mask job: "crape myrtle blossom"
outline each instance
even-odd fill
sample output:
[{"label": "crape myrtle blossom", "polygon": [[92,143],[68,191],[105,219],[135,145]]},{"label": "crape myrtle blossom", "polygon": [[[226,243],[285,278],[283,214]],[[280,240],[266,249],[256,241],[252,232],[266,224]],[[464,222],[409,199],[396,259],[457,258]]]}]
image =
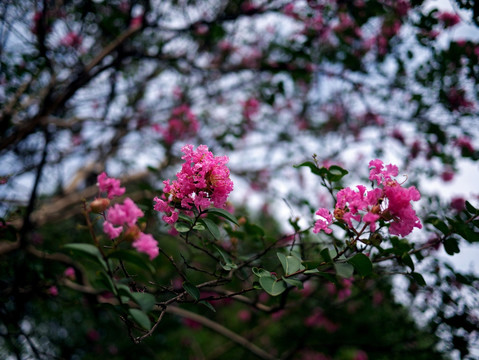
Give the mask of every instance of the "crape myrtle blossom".
[{"label": "crape myrtle blossom", "polygon": [[125,192],[125,188],[120,187],[120,181],[117,179],[113,178],[109,178],[105,172],[102,172],[97,178],[98,185],[101,192],[107,192],[107,195],[109,199],[111,199],[116,196],[120,196],[124,194]]},{"label": "crape myrtle blossom", "polygon": [[155,204],[154,209],[165,214],[162,219],[169,224],[174,224],[178,219],[180,209],[190,211],[194,208],[198,210],[207,209],[211,204],[215,207],[223,207],[229,194],[233,189],[233,183],[229,177],[230,172],[226,165],[229,160],[227,156],[214,156],[208,149],[207,145],[199,145],[196,151],[191,144],[183,146],[182,151],[185,155],[181,158],[186,161],[182,166],[181,171],[176,174],[177,178],[170,183],[170,179],[163,182],[165,186],[161,197],[154,197]]},{"label": "crape myrtle blossom", "polygon": [[328,210],[321,208],[315,213],[321,217],[314,224],[313,232],[317,233],[322,230],[329,234],[332,230],[328,227],[333,223],[333,216],[335,220],[344,223],[351,229],[355,229],[358,224],[363,223],[363,226],[369,226],[371,232],[376,231],[378,219],[389,223],[389,233],[393,235],[406,236],[415,228],[423,228],[410,201],[417,201],[421,198],[418,190],[413,186],[405,188],[393,178],[399,174],[397,166],[390,164],[385,166],[381,160],[377,159],[369,162],[370,172],[369,179],[378,186],[368,191],[364,185],[357,185],[355,189],[347,187],[338,192],[336,204],[333,215]]},{"label": "crape myrtle blossom", "polygon": [[[103,224],[103,232],[112,240],[117,238],[123,233],[123,239],[133,240],[133,247],[139,252],[146,253],[152,261],[159,253],[157,241],[151,235],[142,233],[136,224],[139,218],[145,215],[130,198],[126,198],[122,204],[115,204],[107,209],[110,200],[101,198],[93,200],[92,204],[96,202],[102,204],[99,208],[106,218]],[[102,173],[97,178],[100,191],[107,192],[109,198],[122,195],[126,189],[120,187],[120,182],[118,179],[108,178],[106,174]],[[104,213],[106,209],[106,216]]]}]

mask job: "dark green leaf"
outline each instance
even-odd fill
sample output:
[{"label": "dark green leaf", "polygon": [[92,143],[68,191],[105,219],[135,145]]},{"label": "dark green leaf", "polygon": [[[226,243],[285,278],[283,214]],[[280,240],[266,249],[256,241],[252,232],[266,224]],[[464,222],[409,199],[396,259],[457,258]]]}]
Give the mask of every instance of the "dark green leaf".
[{"label": "dark green leaf", "polygon": [[412,272],[411,275],[418,285],[423,286],[427,285],[422,275],[416,272]]},{"label": "dark green leaf", "polygon": [[147,312],[153,309],[156,303],[156,299],[155,298],[152,294],[139,292],[130,292],[131,296],[131,297],[140,307],[143,311]]},{"label": "dark green leaf", "polygon": [[476,209],[469,201],[465,201],[465,204],[466,210],[472,214],[479,214],[479,209]]},{"label": "dark green leaf", "polygon": [[142,268],[148,269],[151,273],[155,273],[155,269],[151,262],[148,258],[146,254],[143,254],[136,251],[131,250],[116,250],[108,255],[108,259],[115,259],[130,263]]},{"label": "dark green leaf", "polygon": [[198,301],[200,302],[198,303],[203,305],[213,312],[216,312],[216,309],[212,306],[210,302],[201,300],[202,301]]},{"label": "dark green leaf", "polygon": [[182,213],[179,213],[178,218],[183,221],[190,224],[193,224],[194,220],[190,217]]},{"label": "dark green leaf", "polygon": [[199,220],[201,223],[205,225],[205,226],[215,239],[217,239],[217,240],[221,238],[221,234],[219,229],[217,225],[211,220],[207,218],[204,218]]},{"label": "dark green leaf", "polygon": [[151,326],[151,323],[149,318],[148,315],[144,312],[138,309],[130,308],[128,311],[131,316],[135,322],[143,328],[147,330],[149,330]]},{"label": "dark green leaf", "polygon": [[367,276],[371,274],[373,270],[373,268],[371,260],[365,255],[361,253],[359,253],[348,259],[348,263],[349,263],[354,266],[355,270],[362,276]]},{"label": "dark green leaf", "polygon": [[198,301],[200,297],[200,292],[197,287],[190,283],[185,281],[182,285],[186,292],[196,301]]},{"label": "dark green leaf", "polygon": [[437,218],[433,218],[428,221],[433,225],[433,226],[439,230],[445,235],[449,234],[450,233],[450,229],[449,228],[445,222]]},{"label": "dark green leaf", "polygon": [[450,238],[445,239],[443,243],[445,251],[450,255],[454,255],[455,253],[459,253],[460,251],[458,244],[458,240],[454,238],[448,237]]},{"label": "dark green leaf", "polygon": [[327,171],[327,169],[323,167],[322,168],[318,168],[313,162],[307,161],[309,162],[304,162],[298,165],[293,165],[294,168],[305,167],[309,167],[312,173],[319,176],[323,178],[326,177]]},{"label": "dark green leaf", "polygon": [[115,294],[117,293],[114,285],[112,280],[104,271],[100,271],[99,273],[99,277],[100,283],[104,285],[106,289],[110,291]]},{"label": "dark green leaf", "polygon": [[302,261],[302,264],[306,269],[310,270],[311,269],[315,269],[323,263],[325,261],[319,260],[304,260],[306,261]]},{"label": "dark green leaf", "polygon": [[404,253],[401,258],[402,262],[410,268],[411,268],[412,272],[415,269],[413,261],[411,257],[408,253]]},{"label": "dark green leaf", "polygon": [[330,249],[326,248],[322,250],[321,250],[320,254],[324,261],[326,262],[330,262],[332,261],[329,250]]},{"label": "dark green leaf", "polygon": [[98,263],[103,267],[103,269],[107,270],[107,265],[102,256],[98,248],[95,246],[91,244],[79,243],[76,243],[72,244],[68,244],[64,245],[64,248],[70,250],[74,253],[85,255],[92,259]]},{"label": "dark green leaf", "polygon": [[214,245],[215,248],[223,259],[224,260],[224,264],[222,263],[220,263],[224,270],[228,271],[232,269],[236,269],[237,267],[237,265],[233,263],[228,255],[222,250],[219,247],[215,246]]},{"label": "dark green leaf", "polygon": [[265,235],[264,230],[259,226],[255,224],[246,223],[244,227],[246,233],[250,234],[255,236],[262,237]]},{"label": "dark green leaf", "polygon": [[238,222],[235,216],[223,209],[212,207],[214,208],[209,208],[206,210],[209,214],[213,214],[222,217],[239,226]]}]

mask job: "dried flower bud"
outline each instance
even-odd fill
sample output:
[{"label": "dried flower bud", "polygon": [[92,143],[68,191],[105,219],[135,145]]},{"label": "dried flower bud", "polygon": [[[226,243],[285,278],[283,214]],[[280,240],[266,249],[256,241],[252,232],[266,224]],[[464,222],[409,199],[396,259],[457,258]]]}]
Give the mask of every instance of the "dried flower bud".
[{"label": "dried flower bud", "polygon": [[129,241],[131,242],[135,240],[140,236],[141,232],[140,228],[136,225],[133,225],[128,228],[124,234],[124,239],[125,241]]},{"label": "dried flower bud", "polygon": [[90,203],[90,210],[91,212],[100,213],[104,212],[106,209],[110,204],[110,200],[107,198],[96,198],[95,200]]}]

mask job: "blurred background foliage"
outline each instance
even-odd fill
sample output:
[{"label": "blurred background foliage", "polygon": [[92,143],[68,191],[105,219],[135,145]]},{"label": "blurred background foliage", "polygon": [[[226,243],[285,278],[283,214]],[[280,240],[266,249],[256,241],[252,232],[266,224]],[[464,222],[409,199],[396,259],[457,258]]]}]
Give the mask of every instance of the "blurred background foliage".
[{"label": "blurred background foliage", "polygon": [[[77,0],[5,1],[0,4],[0,320],[0,357],[8,359],[94,359],[98,358],[227,359],[259,357],[221,332],[207,327],[205,318],[222,325],[263,349],[271,358],[316,359],[474,358],[477,354],[478,275],[460,271],[436,257],[440,250],[454,256],[465,245],[474,246],[478,242],[477,197],[455,188],[456,199],[428,186],[433,180],[447,186],[465,166],[477,169],[479,48],[476,3],[469,1],[451,1],[452,11],[436,10],[434,1],[378,0],[242,1]],[[163,179],[172,178],[180,166],[180,148],[186,143],[205,144],[217,155],[228,155],[235,188],[230,209],[241,222],[240,228],[217,220],[225,239],[222,243],[200,235],[195,241],[219,245],[230,256],[245,257],[263,254],[227,284],[201,290],[201,296],[217,310],[184,297],[177,313],[166,313],[155,332],[140,344],[135,344],[124,325],[130,322],[112,303],[97,260],[62,247],[72,243],[93,243],[85,223],[83,199],[90,201],[97,195],[96,178],[103,170],[121,179],[129,197],[144,211],[143,225],[196,285],[213,278],[198,268],[224,275],[217,262],[171,235],[152,207],[152,199],[161,193]],[[315,209],[334,205],[317,177],[291,167],[310,158],[316,152],[321,165],[339,164],[350,172],[341,185],[353,184],[366,176],[368,160],[378,157],[398,164],[409,185],[416,185],[424,196],[418,209],[425,228],[414,233],[405,251],[415,251],[411,261],[400,258],[401,244],[384,239],[398,263],[375,264],[375,274],[364,278],[303,278],[304,290],[291,289],[275,298],[254,287],[253,265],[280,272],[276,250],[289,249],[292,238],[297,238],[314,253],[331,241],[308,232]],[[163,256],[151,262],[141,255],[126,264],[134,279],[135,292],[152,292],[159,303],[184,290],[176,268]],[[426,287],[407,275],[416,270],[424,275]],[[399,290],[392,275],[399,273],[403,282]],[[162,312],[157,309],[149,311],[151,320]],[[244,291],[239,299],[228,293]],[[64,275],[71,266],[75,274]]]}]

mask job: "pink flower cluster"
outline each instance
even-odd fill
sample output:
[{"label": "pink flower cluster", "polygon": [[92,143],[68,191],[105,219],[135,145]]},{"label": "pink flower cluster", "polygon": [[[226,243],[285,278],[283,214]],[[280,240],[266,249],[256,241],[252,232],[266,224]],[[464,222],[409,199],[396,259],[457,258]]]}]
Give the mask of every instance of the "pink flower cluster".
[{"label": "pink flower cluster", "polygon": [[[112,240],[117,238],[124,232],[124,238],[133,240],[133,246],[139,252],[146,253],[152,261],[159,253],[157,241],[150,235],[142,233],[136,224],[139,218],[145,215],[130,198],[126,198],[122,204],[116,204],[108,208],[103,225],[103,231]],[[100,190],[108,193],[110,199],[116,196],[120,196],[125,192],[125,188],[120,188],[120,181],[116,179],[107,177],[106,173],[102,173],[97,178]],[[109,203],[108,200],[105,204],[105,210]],[[95,201],[102,200],[97,198]]]},{"label": "pink flower cluster", "polygon": [[164,128],[157,124],[153,125],[153,129],[163,135],[166,143],[170,145],[176,141],[180,139],[184,139],[197,133],[199,129],[199,124],[197,119],[195,115],[187,104],[183,104],[176,107],[172,110],[171,116],[168,121],[168,126]]},{"label": "pink flower cluster", "polygon": [[71,47],[77,49],[82,45],[83,39],[80,35],[74,32],[68,32],[60,41],[60,45],[67,47]]},{"label": "pink flower cluster", "polygon": [[459,15],[455,13],[449,12],[439,12],[438,15],[438,20],[440,20],[445,28],[452,27],[460,23],[461,19]]},{"label": "pink flower cluster", "polygon": [[157,197],[154,198],[155,204],[153,209],[165,213],[163,220],[170,224],[175,223],[178,219],[179,209],[190,210],[194,207],[199,210],[207,208],[212,204],[216,207],[223,207],[229,194],[233,189],[233,183],[229,177],[230,172],[226,165],[229,160],[227,156],[216,157],[209,151],[207,146],[201,144],[195,152],[193,145],[188,144],[183,147],[182,151],[185,155],[181,157],[185,162],[182,167],[181,171],[176,174],[178,180],[173,180],[171,184],[169,179],[164,181],[164,192],[161,198]]},{"label": "pink flower cluster", "polygon": [[107,192],[107,196],[110,200],[111,199],[116,196],[120,196],[124,194],[125,192],[125,188],[120,187],[120,182],[118,179],[112,178],[108,178],[107,174],[103,171],[97,178],[98,185],[101,192]]},{"label": "pink flower cluster", "polygon": [[369,191],[362,185],[356,185],[357,191],[349,187],[339,191],[337,195],[337,202],[333,214],[323,207],[315,213],[321,217],[314,224],[313,232],[317,233],[322,230],[329,234],[333,231],[329,227],[333,222],[333,215],[336,220],[346,224],[349,228],[354,229],[361,223],[369,225],[371,233],[376,231],[378,219],[389,223],[389,233],[393,235],[406,236],[415,228],[423,228],[410,202],[420,200],[420,194],[414,186],[406,188],[392,178],[398,176],[398,167],[391,164],[385,166],[381,160],[377,159],[369,162],[370,172],[369,179],[374,182],[378,187]]}]

